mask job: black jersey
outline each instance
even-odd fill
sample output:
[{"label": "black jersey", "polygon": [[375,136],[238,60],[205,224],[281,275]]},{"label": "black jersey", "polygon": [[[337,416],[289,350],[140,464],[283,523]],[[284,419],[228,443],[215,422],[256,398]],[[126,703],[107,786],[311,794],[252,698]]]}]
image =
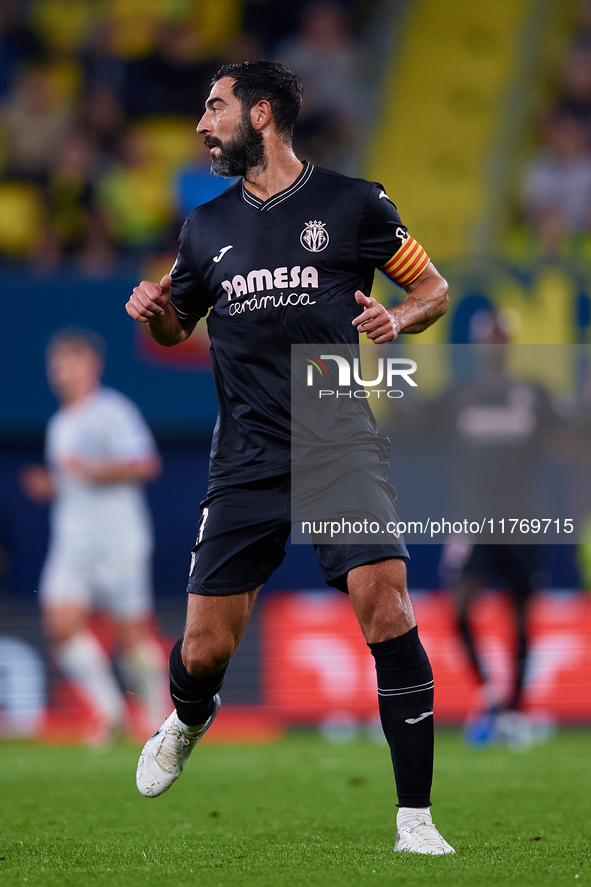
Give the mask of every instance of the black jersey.
[{"label": "black jersey", "polygon": [[[186,220],[181,231],[178,256],[172,271],[172,304],[180,318],[207,318],[212,365],[220,408],[211,450],[210,483],[214,485],[276,475],[290,471],[290,366],[292,344],[327,343],[356,346],[359,336],[351,321],[362,312],[354,297],[356,289],[369,296],[375,269],[384,266],[409,238],[395,207],[381,185],[318,168],[307,162],[295,183],[264,202],[250,193],[241,181],[210,202],[195,209]],[[379,435],[371,411],[365,405],[356,412],[362,441],[373,443],[383,451],[388,439]]]}]

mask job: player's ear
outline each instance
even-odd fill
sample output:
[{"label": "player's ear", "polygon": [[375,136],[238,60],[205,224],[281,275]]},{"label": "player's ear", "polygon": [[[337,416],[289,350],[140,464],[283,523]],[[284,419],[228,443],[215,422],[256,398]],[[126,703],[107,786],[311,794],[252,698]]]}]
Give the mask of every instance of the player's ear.
[{"label": "player's ear", "polygon": [[252,107],[250,116],[253,127],[259,131],[270,124],[272,120],[272,110],[270,104],[267,100],[261,100]]}]

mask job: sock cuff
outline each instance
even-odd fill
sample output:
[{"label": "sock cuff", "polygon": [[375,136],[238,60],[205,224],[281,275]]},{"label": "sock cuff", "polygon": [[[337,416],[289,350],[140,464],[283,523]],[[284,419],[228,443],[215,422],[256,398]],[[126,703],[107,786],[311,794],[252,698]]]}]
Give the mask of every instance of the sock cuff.
[{"label": "sock cuff", "polygon": [[169,662],[169,675],[172,685],[186,694],[196,694],[201,698],[211,697],[221,690],[227,666],[215,674],[196,676],[191,675],[183,664],[181,654],[183,639],[181,638],[175,644],[172,649]]},{"label": "sock cuff", "polygon": [[148,637],[141,640],[132,647],[123,652],[121,658],[128,667],[133,668],[149,669],[149,670],[165,668],[166,661],[165,654],[161,646],[152,638]]},{"label": "sock cuff", "polygon": [[183,663],[181,654],[183,639],[181,636],[177,641],[172,648],[169,659],[169,674],[171,679],[176,683],[182,682],[190,685],[191,677]]},{"label": "sock cuff", "polygon": [[55,644],[56,657],[60,665],[69,665],[71,660],[74,664],[81,659],[94,662],[99,661],[108,661],[107,655],[104,649],[94,634],[88,629],[84,629],[67,639],[66,641]]},{"label": "sock cuff", "polygon": [[419,644],[418,627],[416,625],[403,635],[385,641],[374,643],[368,643],[368,646],[374,656],[384,656],[401,653]]}]

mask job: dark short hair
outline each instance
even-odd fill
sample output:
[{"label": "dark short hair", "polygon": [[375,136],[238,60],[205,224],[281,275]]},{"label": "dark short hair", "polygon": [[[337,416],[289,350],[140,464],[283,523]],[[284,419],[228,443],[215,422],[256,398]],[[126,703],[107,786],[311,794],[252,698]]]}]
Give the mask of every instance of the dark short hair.
[{"label": "dark short hair", "polygon": [[93,351],[101,360],[105,360],[106,346],[104,339],[97,333],[93,330],[73,327],[67,327],[54,332],[48,343],[47,350],[48,354],[62,346],[74,349],[83,349]]},{"label": "dark short hair", "polygon": [[227,77],[235,80],[232,89],[234,95],[240,100],[245,111],[249,111],[258,101],[267,100],[271,107],[274,121],[278,132],[291,139],[295,122],[303,100],[303,90],[300,78],[280,63],[263,59],[223,65],[210,82],[212,87],[221,79]]}]

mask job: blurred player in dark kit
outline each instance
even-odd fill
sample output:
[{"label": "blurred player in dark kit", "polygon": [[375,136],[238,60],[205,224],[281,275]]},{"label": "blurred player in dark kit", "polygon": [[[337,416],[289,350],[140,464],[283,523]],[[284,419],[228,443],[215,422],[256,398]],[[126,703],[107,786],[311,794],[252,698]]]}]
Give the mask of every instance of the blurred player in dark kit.
[{"label": "blurred player in dark kit", "polygon": [[152,435],[137,407],[123,394],[101,385],[104,343],[95,332],[70,328],[55,333],[47,350],[47,371],[50,385],[60,402],[60,409],[49,421],[46,439],[47,466],[29,466],[20,479],[25,492],[35,501],[52,503],[50,544],[39,586],[44,625],[60,669],[74,682],[99,715],[102,723],[93,741],[107,740],[124,727],[125,701],[107,654],[87,625],[92,609],[102,608],[110,614],[121,655],[121,664],[126,681],[145,708],[146,723],[157,724],[165,712],[166,676],[164,657],[149,625],[152,608],[150,565],[153,544],[151,521],[142,485],[159,474],[160,461]]},{"label": "blurred player in dark kit", "polygon": [[[167,790],[180,774],[189,754],[216,717],[225,669],[243,634],[259,588],[281,563],[290,531],[290,418],[291,344],[296,343],[339,343],[355,352],[360,331],[376,344],[392,342],[400,332],[420,333],[447,310],[447,286],[420,245],[409,234],[382,185],[349,178],[298,160],[292,149],[292,130],[303,98],[299,78],[280,64],[260,60],[222,67],[216,76],[197,130],[210,150],[212,170],[222,176],[242,176],[238,183],[188,217],[181,232],[178,257],[171,272],[158,283],[144,281],[134,289],[126,309],[160,343],[169,347],[185,340],[206,314],[220,411],[212,445],[209,480],[191,564],[186,629],[170,656],[171,693],[176,709],[144,748],[138,765],[137,786],[144,795],[152,798]],[[433,758],[433,675],[419,637],[406,583],[406,547],[395,538],[382,545],[314,545],[328,584],[348,593],[376,664],[381,718],[394,763],[398,795],[396,850],[436,855],[455,852],[433,825],[429,808]],[[395,495],[386,478],[389,441],[380,434],[369,409],[356,411],[357,437],[343,442],[343,453],[362,469],[371,495],[392,515]],[[406,301],[388,311],[369,296],[376,267],[407,291]]]},{"label": "blurred player in dark kit", "polygon": [[[542,386],[513,378],[507,367],[508,336],[502,319],[495,311],[483,310],[475,313],[470,326],[470,338],[477,360],[477,371],[473,380],[461,384],[447,394],[445,413],[453,421],[454,449],[462,480],[455,487],[463,486],[472,501],[486,502],[488,510],[498,518],[539,514],[539,472],[542,449],[547,433],[557,425],[559,417],[550,395]],[[513,748],[531,743],[530,723],[522,710],[530,641],[527,620],[530,601],[542,576],[544,546],[539,544],[469,544],[453,542],[445,548],[442,563],[444,580],[454,591],[457,628],[472,669],[483,690],[484,703],[480,711],[467,720],[465,737],[471,745],[485,745],[497,739],[506,739]],[[515,637],[511,655],[511,685],[504,699],[497,697],[475,637],[471,614],[478,597],[487,585],[495,580],[503,583],[510,599]],[[461,510],[467,514],[470,506],[466,503]]]}]

